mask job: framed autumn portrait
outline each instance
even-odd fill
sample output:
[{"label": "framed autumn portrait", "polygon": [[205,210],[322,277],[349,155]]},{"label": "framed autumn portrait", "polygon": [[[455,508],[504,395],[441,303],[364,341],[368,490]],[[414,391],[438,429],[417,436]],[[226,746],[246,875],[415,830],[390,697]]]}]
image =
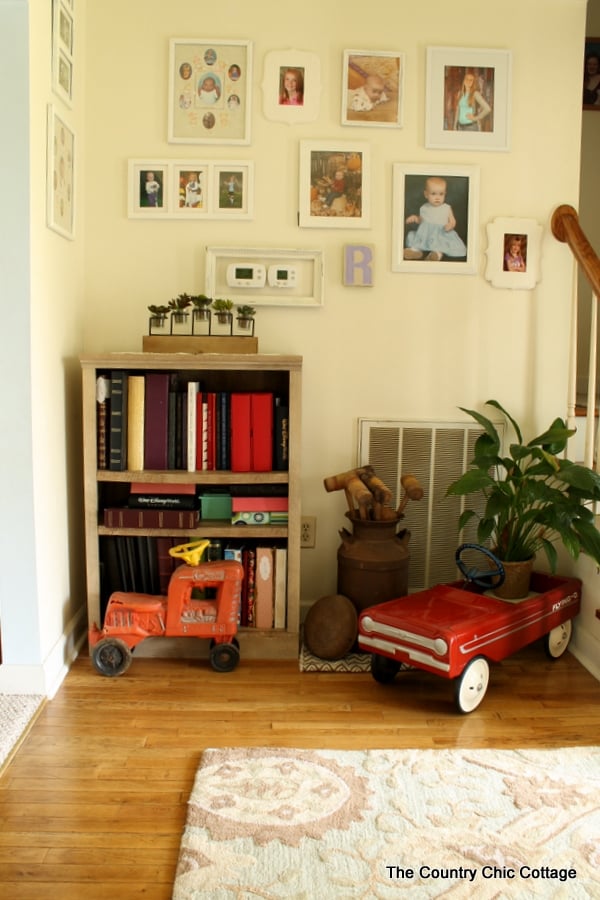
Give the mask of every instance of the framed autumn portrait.
[{"label": "framed autumn portrait", "polygon": [[370,148],[368,144],[327,141],[302,141],[300,147],[299,206],[299,225],[305,227],[348,228],[370,228]]}]

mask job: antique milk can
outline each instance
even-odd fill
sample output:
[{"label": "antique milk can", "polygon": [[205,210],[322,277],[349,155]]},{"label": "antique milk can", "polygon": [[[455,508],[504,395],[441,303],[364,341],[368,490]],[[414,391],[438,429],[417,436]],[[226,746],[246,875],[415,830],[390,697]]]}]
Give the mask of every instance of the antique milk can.
[{"label": "antique milk can", "polygon": [[342,542],[338,550],[338,571],[337,592],[351,599],[358,612],[372,605],[408,594],[408,568],[410,556],[408,548],[411,533],[404,529],[397,533],[399,519],[377,520],[361,519],[358,514],[345,512],[352,525],[352,534],[345,527],[339,531]]}]

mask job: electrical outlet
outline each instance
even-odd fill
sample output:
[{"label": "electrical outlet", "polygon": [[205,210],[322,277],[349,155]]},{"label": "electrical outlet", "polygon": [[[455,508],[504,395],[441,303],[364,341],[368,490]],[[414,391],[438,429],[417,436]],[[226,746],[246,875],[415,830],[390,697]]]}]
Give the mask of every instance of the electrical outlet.
[{"label": "electrical outlet", "polygon": [[302,516],[301,521],[300,544],[302,548],[315,548],[316,532],[316,517],[312,516]]}]

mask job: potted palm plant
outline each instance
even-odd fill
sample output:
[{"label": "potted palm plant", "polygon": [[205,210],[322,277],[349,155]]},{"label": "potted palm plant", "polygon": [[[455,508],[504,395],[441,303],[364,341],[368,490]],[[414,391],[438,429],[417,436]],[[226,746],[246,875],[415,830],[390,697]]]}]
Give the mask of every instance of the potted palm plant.
[{"label": "potted palm plant", "polygon": [[[473,519],[477,522],[477,539],[480,544],[488,544],[503,563],[529,563],[529,574],[535,555],[543,550],[552,572],[556,572],[557,554],[555,544],[561,542],[574,560],[582,552],[589,555],[600,565],[600,534],[595,525],[592,504],[600,499],[600,476],[588,467],[576,464],[562,456],[568,440],[577,430],[568,428],[562,419],[556,418],[547,430],[524,444],[519,423],[496,401],[491,399],[485,403],[501,412],[513,428],[518,442],[510,444],[508,455],[502,457],[500,436],[494,422],[474,410],[460,408],[476,420],[483,429],[475,444],[471,467],[447,488],[447,495],[464,496],[479,495],[483,512],[465,508],[459,519],[459,531]],[[512,596],[525,596],[527,589],[519,588]],[[510,591],[510,580],[507,576],[507,591]]]}]

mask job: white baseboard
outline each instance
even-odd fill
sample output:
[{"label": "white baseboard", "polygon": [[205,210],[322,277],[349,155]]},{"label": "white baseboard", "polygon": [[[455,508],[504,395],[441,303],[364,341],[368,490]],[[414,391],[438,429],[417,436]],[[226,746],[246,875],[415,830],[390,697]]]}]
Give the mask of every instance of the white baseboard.
[{"label": "white baseboard", "polygon": [[586,630],[575,625],[574,634],[569,646],[569,650],[582,665],[600,682],[600,642]]},{"label": "white baseboard", "polygon": [[51,699],[56,693],[85,641],[87,633],[87,622],[86,611],[84,607],[69,621],[65,630],[41,665],[18,665],[0,664],[0,693],[17,694],[32,694],[41,695]]}]

